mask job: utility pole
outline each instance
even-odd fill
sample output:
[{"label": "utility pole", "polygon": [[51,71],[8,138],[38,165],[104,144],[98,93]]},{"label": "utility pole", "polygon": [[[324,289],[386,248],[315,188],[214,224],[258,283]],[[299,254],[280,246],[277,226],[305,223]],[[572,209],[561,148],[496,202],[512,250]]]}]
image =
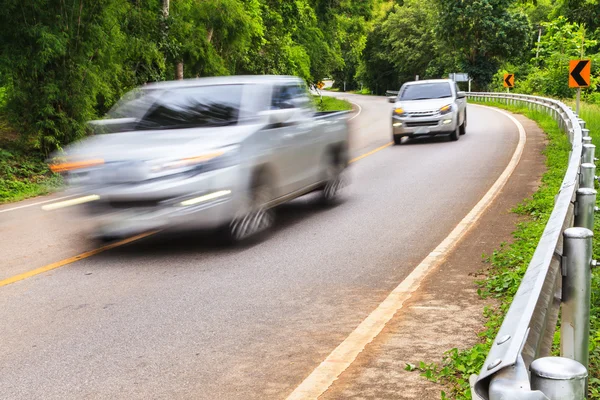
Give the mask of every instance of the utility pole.
[{"label": "utility pole", "polygon": [[[576,113],[579,117],[580,109],[581,87],[577,87],[576,106]],[[580,59],[583,59],[584,55],[585,32],[585,28],[582,28],[582,40],[580,52]]]},{"label": "utility pole", "polygon": [[536,59],[538,59],[539,55],[539,51],[541,38],[541,34],[542,30],[541,26],[539,27],[537,43]]}]

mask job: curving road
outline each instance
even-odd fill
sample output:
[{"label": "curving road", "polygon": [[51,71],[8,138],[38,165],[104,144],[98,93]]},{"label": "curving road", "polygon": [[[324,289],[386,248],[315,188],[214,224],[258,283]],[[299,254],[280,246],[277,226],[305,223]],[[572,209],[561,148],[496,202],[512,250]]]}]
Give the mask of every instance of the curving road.
[{"label": "curving road", "polygon": [[[0,287],[0,398],[13,399],[150,399],[283,399],[323,360],[454,227],[481,198],[507,166],[518,140],[517,128],[506,116],[489,109],[470,106],[467,134],[455,143],[443,138],[414,141],[402,146],[386,147],[351,164],[351,186],[345,202],[329,211],[315,208],[311,197],[301,198],[278,210],[278,228],[268,240],[254,246],[238,249],[215,248],[210,236],[159,234],[85,258],[57,269]],[[70,257],[94,248],[81,234],[85,227],[65,225],[66,211],[42,212],[36,200],[0,207],[0,280]],[[362,109],[352,122],[354,155],[363,154],[390,142],[389,118],[392,106],[384,98],[341,94]]]}]

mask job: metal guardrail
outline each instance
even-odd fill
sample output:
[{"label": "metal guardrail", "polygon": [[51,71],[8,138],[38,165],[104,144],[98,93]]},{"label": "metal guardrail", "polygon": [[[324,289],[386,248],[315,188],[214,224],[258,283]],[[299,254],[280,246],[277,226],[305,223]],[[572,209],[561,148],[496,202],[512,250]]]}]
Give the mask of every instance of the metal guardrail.
[{"label": "metal guardrail", "polygon": [[[584,399],[587,384],[591,267],[596,264],[591,259],[591,245],[596,196],[594,188],[595,174],[594,154],[595,148],[583,121],[565,104],[556,100],[533,96],[514,94],[469,92],[468,98],[485,102],[498,101],[516,105],[525,105],[531,109],[551,115],[568,136],[572,147],[566,172],[551,215],[520,285],[501,326],[479,375],[474,381],[474,397],[492,400],[509,399]],[[561,305],[561,357],[549,357]]]}]

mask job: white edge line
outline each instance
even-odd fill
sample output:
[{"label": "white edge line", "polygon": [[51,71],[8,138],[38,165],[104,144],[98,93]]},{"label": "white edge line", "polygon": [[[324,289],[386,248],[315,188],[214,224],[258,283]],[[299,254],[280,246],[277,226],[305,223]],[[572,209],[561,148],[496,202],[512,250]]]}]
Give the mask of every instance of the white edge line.
[{"label": "white edge line", "polygon": [[84,204],[85,203],[98,200],[100,197],[97,195],[89,195],[73,199],[60,202],[56,202],[51,204],[40,207],[45,211],[50,211],[76,205]]},{"label": "white edge line", "polygon": [[347,101],[351,104],[352,104],[358,107],[359,109],[358,113],[349,119],[348,121],[350,121],[357,117],[361,114],[362,110],[362,108],[359,104],[352,102],[348,100],[345,101]]},{"label": "white edge line", "polygon": [[333,383],[355,360],[358,355],[383,329],[404,303],[419,287],[426,276],[443,262],[449,253],[475,224],[495,199],[509,179],[520,161],[526,141],[526,135],[523,126],[511,115],[501,110],[492,108],[494,111],[504,114],[517,126],[519,133],[519,142],[507,167],[488,191],[475,206],[439,245],[401,282],[376,309],[372,311],[344,341],[337,346],[317,368],[288,396],[286,400],[316,399],[328,390]]},{"label": "white edge line", "polygon": [[2,210],[0,210],[0,213],[8,212],[33,206],[35,206],[52,202],[58,201],[76,196],[76,194],[72,194],[74,195],[70,195],[52,199],[44,201],[38,202],[33,203],[15,207]]}]

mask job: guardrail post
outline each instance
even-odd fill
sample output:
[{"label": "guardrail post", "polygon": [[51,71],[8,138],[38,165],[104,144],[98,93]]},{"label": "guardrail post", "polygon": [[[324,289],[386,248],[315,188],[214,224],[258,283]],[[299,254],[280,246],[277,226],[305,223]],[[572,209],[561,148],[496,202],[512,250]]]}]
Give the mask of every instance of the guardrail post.
[{"label": "guardrail post", "polygon": [[589,328],[590,318],[591,284],[592,239],[593,235],[591,230],[579,227],[565,229],[563,233],[564,241],[564,250],[562,264],[563,275],[562,296],[561,349],[561,355],[579,362],[587,369],[589,358]]},{"label": "guardrail post", "polygon": [[590,133],[589,129],[585,128],[583,129],[582,130],[582,137],[589,137],[589,131]]},{"label": "guardrail post", "polygon": [[589,136],[583,136],[582,138],[582,142],[584,145],[587,144],[591,144],[592,142],[592,138]]},{"label": "guardrail post", "polygon": [[595,145],[591,144],[583,144],[582,153],[582,163],[591,163],[593,164],[595,160]]},{"label": "guardrail post", "polygon": [[588,373],[586,368],[580,363],[571,359],[560,357],[544,357],[533,361],[530,366],[531,376],[531,389],[540,391],[551,400],[582,400],[586,398]]},{"label": "guardrail post", "polygon": [[595,168],[596,170],[595,164],[589,163],[585,163],[580,165],[580,187],[589,188],[594,189],[595,172]]},{"label": "guardrail post", "polygon": [[575,218],[574,223],[576,227],[581,227],[593,230],[594,224],[595,205],[596,203],[597,191],[589,188],[581,188],[576,191]]},{"label": "guardrail post", "polygon": [[586,128],[586,123],[583,119],[579,118],[578,119],[579,124],[583,130],[584,129]]}]

